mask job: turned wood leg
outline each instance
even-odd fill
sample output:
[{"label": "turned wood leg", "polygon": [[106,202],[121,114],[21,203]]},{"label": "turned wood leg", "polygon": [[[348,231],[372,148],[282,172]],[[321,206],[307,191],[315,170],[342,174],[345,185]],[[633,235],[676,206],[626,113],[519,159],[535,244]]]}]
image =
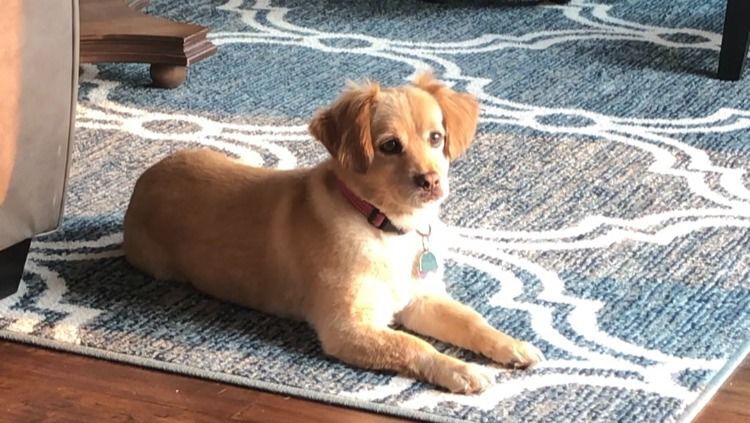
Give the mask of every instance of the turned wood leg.
[{"label": "turned wood leg", "polygon": [[6,297],[15,293],[18,289],[23,272],[31,240],[27,239],[0,251],[0,299]]},{"label": "turned wood leg", "polygon": [[750,1],[746,0],[728,0],[727,5],[718,72],[718,77],[723,80],[736,80],[740,79],[744,62],[748,53],[748,34],[750,30]]},{"label": "turned wood leg", "polygon": [[187,75],[187,67],[174,65],[152,64],[150,67],[150,73],[153,85],[154,86],[160,88],[175,88],[182,84],[185,80]]}]

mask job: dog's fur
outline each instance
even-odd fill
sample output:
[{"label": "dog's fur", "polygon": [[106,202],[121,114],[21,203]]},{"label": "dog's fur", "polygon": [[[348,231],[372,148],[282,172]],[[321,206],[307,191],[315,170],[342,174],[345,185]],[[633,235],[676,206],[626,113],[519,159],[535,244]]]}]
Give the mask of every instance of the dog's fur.
[{"label": "dog's fur", "polygon": [[[373,83],[350,85],[332,105],[316,113],[308,129],[326,147],[333,158],[311,168],[283,171],[250,167],[211,150],[183,151],[165,159],[148,169],[138,180],[124,222],[124,249],[129,262],[158,279],[186,281],[214,297],[277,315],[306,320],[316,330],[325,353],[358,367],[398,371],[456,392],[475,393],[490,385],[492,376],[481,368],[441,353],[419,337],[391,328],[393,324],[476,352],[506,366],[525,367],[542,359],[540,351],[491,327],[478,313],[448,297],[442,279],[442,267],[425,279],[417,273],[417,258],[423,250],[421,235],[431,225],[430,249],[440,258],[442,227],[438,219],[439,201],[448,194],[447,175],[449,162],[465,152],[475,133],[479,107],[473,96],[452,90],[425,73],[410,85],[384,89]],[[346,200],[336,185],[338,177],[349,189],[384,212],[395,225],[409,232],[402,235],[384,232],[370,225],[365,217]],[[439,177],[439,184],[430,189],[415,184],[415,176],[433,172]],[[404,148],[400,154],[383,154],[380,145],[396,136]],[[431,146],[430,133],[444,134],[443,142]]]}]

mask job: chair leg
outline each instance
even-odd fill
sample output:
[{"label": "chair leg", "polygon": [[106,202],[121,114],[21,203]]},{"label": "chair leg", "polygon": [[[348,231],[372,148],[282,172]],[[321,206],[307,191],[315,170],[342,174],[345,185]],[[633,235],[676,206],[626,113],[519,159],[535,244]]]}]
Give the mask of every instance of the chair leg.
[{"label": "chair leg", "polygon": [[741,76],[743,65],[748,53],[748,34],[750,30],[750,1],[746,0],[728,0],[727,5],[718,72],[719,79],[726,80],[738,80]]},{"label": "chair leg", "polygon": [[0,251],[0,299],[6,297],[15,293],[18,289],[23,272],[31,240],[27,239]]}]

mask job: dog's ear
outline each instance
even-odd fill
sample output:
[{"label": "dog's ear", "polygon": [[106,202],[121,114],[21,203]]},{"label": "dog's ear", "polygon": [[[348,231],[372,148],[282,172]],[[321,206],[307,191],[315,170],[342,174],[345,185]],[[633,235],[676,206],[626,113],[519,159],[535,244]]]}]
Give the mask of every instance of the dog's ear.
[{"label": "dog's ear", "polygon": [[456,159],[466,151],[474,137],[476,130],[479,114],[479,107],[476,98],[470,94],[457,92],[435,79],[431,73],[426,72],[418,75],[414,82],[414,85],[430,93],[437,101],[443,113],[444,125],[446,131],[444,153],[451,161]]},{"label": "dog's ear", "polygon": [[309,126],[310,133],[324,145],[332,156],[344,167],[362,173],[366,172],[374,157],[374,150],[371,132],[371,118],[380,89],[377,83],[368,82],[361,84],[349,83],[346,89],[329,107],[317,112]]}]

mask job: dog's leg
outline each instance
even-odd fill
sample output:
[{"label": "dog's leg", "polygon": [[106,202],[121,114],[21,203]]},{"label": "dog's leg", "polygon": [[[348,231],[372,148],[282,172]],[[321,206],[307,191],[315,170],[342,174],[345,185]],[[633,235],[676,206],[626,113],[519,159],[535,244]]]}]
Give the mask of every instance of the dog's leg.
[{"label": "dog's leg", "polygon": [[425,341],[406,333],[388,328],[380,328],[360,324],[356,326],[318,331],[325,352],[329,355],[355,366],[374,369],[395,371],[442,387],[457,393],[476,393],[482,391],[494,381],[491,373],[479,366],[465,362],[441,353]]},{"label": "dog's leg", "polygon": [[469,307],[446,296],[424,296],[415,300],[399,314],[398,319],[405,327],[414,331],[469,350],[485,356],[505,366],[523,368],[530,366],[542,360],[544,356],[537,348],[526,342],[518,340],[495,329],[478,313]]}]

